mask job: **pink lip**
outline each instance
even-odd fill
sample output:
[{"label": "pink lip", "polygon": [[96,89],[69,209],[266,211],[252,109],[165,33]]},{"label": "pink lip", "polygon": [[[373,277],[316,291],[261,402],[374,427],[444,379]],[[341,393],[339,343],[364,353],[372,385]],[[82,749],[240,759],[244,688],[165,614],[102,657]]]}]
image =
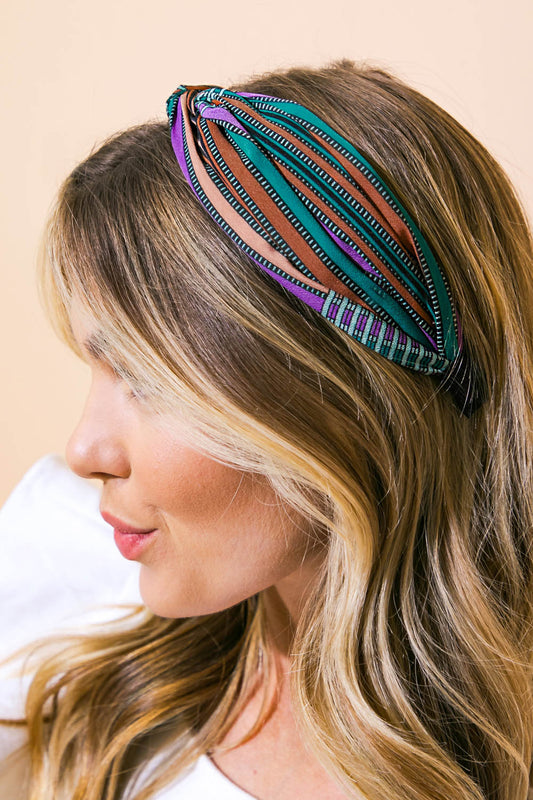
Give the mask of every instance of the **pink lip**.
[{"label": "pink lip", "polygon": [[115,528],[114,531],[114,540],[123,557],[129,560],[133,560],[137,559],[149,542],[153,540],[157,533],[157,529],[150,532],[138,534],[132,533],[126,533]]},{"label": "pink lip", "polygon": [[103,519],[115,529],[121,533],[133,535],[134,534],[148,534],[156,529],[142,529],[131,526],[121,520],[106,512],[100,512]]}]

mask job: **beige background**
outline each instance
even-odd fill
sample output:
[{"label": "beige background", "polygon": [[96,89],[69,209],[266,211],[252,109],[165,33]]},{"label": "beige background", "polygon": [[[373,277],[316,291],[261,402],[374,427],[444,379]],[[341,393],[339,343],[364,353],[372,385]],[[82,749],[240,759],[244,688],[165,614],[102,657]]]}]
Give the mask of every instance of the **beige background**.
[{"label": "beige background", "polygon": [[88,367],[80,363],[56,340],[38,303],[34,277],[37,248],[43,224],[59,182],[95,143],[114,131],[151,117],[164,117],[164,101],[179,83],[217,83],[233,81],[257,71],[297,64],[317,65],[341,56],[376,62],[391,68],[446,108],[477,136],[501,162],[515,184],[532,217],[533,173],[531,138],[531,48],[533,12],[532,0],[403,0],[328,0],[322,3],[315,0],[246,0],[171,2],[167,0],[46,0],[12,0],[4,4],[1,31],[2,75],[1,212],[0,373],[0,504],[34,461],[50,451],[61,453],[81,410],[89,382]]}]

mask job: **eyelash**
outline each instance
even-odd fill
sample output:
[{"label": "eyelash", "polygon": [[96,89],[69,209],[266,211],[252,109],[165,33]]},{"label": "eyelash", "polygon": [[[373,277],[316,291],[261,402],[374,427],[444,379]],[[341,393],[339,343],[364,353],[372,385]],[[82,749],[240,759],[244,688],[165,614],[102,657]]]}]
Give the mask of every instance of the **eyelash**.
[{"label": "eyelash", "polygon": [[142,390],[137,388],[134,389],[129,381],[122,375],[116,370],[113,370],[116,377],[124,384],[125,388],[125,393],[126,399],[134,401],[140,401],[144,398],[144,394]]}]

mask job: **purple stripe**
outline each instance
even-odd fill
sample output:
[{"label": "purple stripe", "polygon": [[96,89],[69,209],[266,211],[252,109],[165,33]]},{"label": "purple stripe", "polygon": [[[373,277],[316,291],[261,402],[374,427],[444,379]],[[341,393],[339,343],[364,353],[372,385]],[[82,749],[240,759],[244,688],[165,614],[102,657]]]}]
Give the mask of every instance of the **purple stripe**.
[{"label": "purple stripe", "polygon": [[329,235],[337,244],[352,260],[356,261],[363,270],[372,274],[377,277],[383,277],[381,273],[356,250],[341,239],[335,234],[319,219],[320,223],[325,230]]},{"label": "purple stripe", "polygon": [[329,308],[328,310],[327,317],[331,319],[335,319],[340,304],[338,304],[332,303]]},{"label": "purple stripe", "polygon": [[375,319],[372,325],[371,329],[370,334],[375,336],[379,336],[380,328],[381,330],[382,321],[378,319]]},{"label": "purple stripe", "polygon": [[178,99],[176,110],[176,118],[171,130],[171,139],[173,148],[182,172],[198,199],[202,202],[193,185],[187,166],[184,152],[183,129],[183,120],[180,100]]},{"label": "purple stripe", "polygon": [[353,311],[349,309],[346,309],[343,316],[342,323],[343,324],[348,326],[353,315]]},{"label": "purple stripe", "polygon": [[298,286],[291,281],[285,278],[258,261],[256,258],[248,254],[250,258],[258,264],[261,268],[293,294],[317,312],[321,312],[325,301],[325,297],[313,293],[303,287]]},{"label": "purple stripe", "polygon": [[[298,286],[287,279],[281,276],[261,263],[254,257],[248,254],[262,269],[275,279],[293,294],[312,308],[320,313],[323,307],[325,300],[325,296],[317,295],[303,287]],[[181,169],[189,184],[202,204],[203,202],[196,192],[193,184],[191,180],[185,159],[184,152],[182,126],[182,113],[180,104],[178,101],[176,114],[176,118],[171,130],[171,139],[174,151]],[[223,226],[215,219],[220,228]]]},{"label": "purple stripe", "polygon": [[229,123],[233,125],[243,132],[247,132],[244,127],[234,115],[230,113],[228,109],[219,106],[215,107],[210,106],[206,103],[198,103],[198,109],[204,119],[212,119],[216,121],[221,120]]},{"label": "purple stripe", "polygon": [[425,331],[421,328],[419,328],[420,332],[424,334],[431,344],[433,349],[433,350],[437,351],[437,345],[434,339]]},{"label": "purple stripe", "polygon": [[[378,271],[354,249],[344,242],[330,230],[321,222],[322,227],[325,229],[332,239],[334,239],[341,249],[361,266],[366,271],[378,277],[383,277],[381,273]],[[431,344],[433,349],[437,351],[437,346],[435,341],[427,332],[420,328],[421,333],[423,333]],[[385,338],[389,339],[392,337],[388,331]],[[404,340],[400,338],[399,341],[404,344]],[[460,324],[459,322],[458,328],[460,328]],[[378,328],[378,334],[380,329]]]}]

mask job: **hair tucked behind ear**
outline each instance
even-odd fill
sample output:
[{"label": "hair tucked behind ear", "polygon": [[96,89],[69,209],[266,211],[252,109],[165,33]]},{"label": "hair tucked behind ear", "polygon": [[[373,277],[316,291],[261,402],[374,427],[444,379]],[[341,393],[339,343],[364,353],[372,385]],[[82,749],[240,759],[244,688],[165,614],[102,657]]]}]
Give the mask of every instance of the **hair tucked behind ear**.
[{"label": "hair tucked behind ear", "polygon": [[[329,538],[327,564],[297,626],[293,647],[292,691],[304,738],[350,797],[383,800],[526,800],[533,745],[533,490],[531,454],[533,419],[533,250],[525,215],[503,171],[478,141],[438,106],[384,70],[340,60],[322,69],[293,69],[270,73],[229,88],[291,98],[323,117],[371,161],[423,231],[449,282],[472,354],[489,388],[490,399],[467,420],[429,376],[415,375],[363,347],[290,295],[226,239],[192,194],[176,162],[165,123],[144,124],[113,137],[81,164],[64,183],[47,232],[47,254],[41,273],[42,296],[60,335],[76,350],[68,322],[71,297],[81,297],[155,410],[165,414],[185,404],[210,456],[267,476],[279,494]],[[26,710],[33,775],[30,800],[119,800],[151,753],[167,753],[156,784],[127,796],[142,800],[223,738],[253,684],[266,634],[261,594],[218,614],[191,619],[163,620],[142,609],[103,632],[74,636],[41,664],[31,686]]]}]

